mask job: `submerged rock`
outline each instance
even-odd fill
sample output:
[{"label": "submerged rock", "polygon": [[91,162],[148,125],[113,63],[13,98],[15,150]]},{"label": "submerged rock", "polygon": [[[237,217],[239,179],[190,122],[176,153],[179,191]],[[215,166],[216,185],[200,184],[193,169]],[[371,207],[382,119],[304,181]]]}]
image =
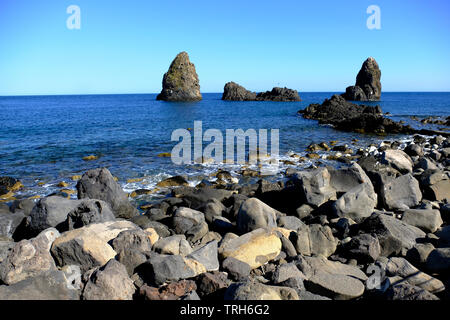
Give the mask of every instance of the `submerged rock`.
[{"label": "submerged rock", "polygon": [[188,53],[184,52],[180,52],[176,57],[171,64],[168,71],[164,75],[162,84],[163,88],[161,92],[157,97],[157,100],[174,101],[197,101],[202,100],[202,96],[200,92],[200,88],[199,81],[194,64],[190,62]]}]

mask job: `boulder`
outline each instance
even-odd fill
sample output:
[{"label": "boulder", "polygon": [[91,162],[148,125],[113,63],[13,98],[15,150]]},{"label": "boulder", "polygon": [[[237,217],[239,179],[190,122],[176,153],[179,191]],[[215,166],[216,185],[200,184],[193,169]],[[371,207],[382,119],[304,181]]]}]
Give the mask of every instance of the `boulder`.
[{"label": "boulder", "polygon": [[7,258],[11,251],[15,246],[15,244],[13,241],[5,240],[7,241],[1,240],[0,241],[0,271],[1,269],[1,263]]},{"label": "boulder", "polygon": [[256,100],[256,93],[250,91],[245,89],[245,88],[236,83],[232,82],[227,82],[224,87],[224,91],[222,96],[222,100],[237,101],[252,101]]},{"label": "boulder", "polygon": [[397,178],[393,178],[383,185],[380,196],[382,201],[387,209],[390,210],[408,209],[418,205],[422,199],[422,193],[419,186],[419,182],[410,174],[406,174]]},{"label": "boulder", "polygon": [[194,277],[207,271],[206,268],[196,260],[185,258],[179,255],[162,255],[156,254],[151,256],[149,260],[140,267],[140,271],[146,283],[151,283],[159,286],[167,282],[171,282]]},{"label": "boulder", "polygon": [[305,199],[308,204],[313,205],[318,207],[323,204],[329,200],[336,200],[336,191],[331,186],[330,181],[331,177],[330,174],[326,168],[319,168],[319,169],[308,171],[303,171],[298,173],[294,175],[294,179],[299,181]]},{"label": "boulder", "polygon": [[426,262],[426,268],[431,272],[440,273],[444,273],[448,274],[450,269],[450,248],[446,247],[448,248],[438,248],[433,250],[429,255]]},{"label": "boulder", "polygon": [[368,100],[366,95],[363,89],[362,89],[358,86],[349,86],[348,88],[347,86],[344,96],[346,100],[355,101],[366,101]]},{"label": "boulder", "polygon": [[365,219],[360,225],[360,229],[366,233],[371,233],[377,236],[381,247],[381,256],[389,257],[392,253],[397,255],[410,249],[415,245],[418,239],[425,238],[426,234],[421,230],[413,226],[411,226],[391,216],[380,213],[374,213],[373,215]]},{"label": "boulder", "polygon": [[0,300],[79,300],[79,295],[78,290],[74,290],[69,283],[63,272],[55,270],[52,270],[21,281],[8,286],[2,285],[0,287]]},{"label": "boulder", "polygon": [[79,265],[83,273],[95,267],[102,266],[115,257],[118,253],[107,243],[116,238],[122,231],[129,230],[135,230],[139,227],[128,221],[117,221],[115,222],[108,222],[93,224],[77,229],[65,232],[53,243],[51,250],[52,255],[55,261],[58,266],[71,265]]},{"label": "boulder", "polygon": [[337,245],[337,241],[334,237],[331,228],[328,226],[323,226],[319,224],[309,224],[309,230],[310,248],[311,254],[316,255],[321,255],[325,257],[331,256],[336,250]]},{"label": "boulder", "polygon": [[430,191],[429,193],[430,195],[430,200],[442,201],[450,199],[450,180],[442,180],[434,184],[429,187]]},{"label": "boulder", "polygon": [[233,192],[228,190],[216,189],[209,187],[205,187],[200,189],[189,187],[180,187],[172,190],[172,195],[183,200],[189,207],[193,209],[198,210],[203,207],[206,203],[212,199],[216,199],[220,202],[223,202],[223,200],[232,196]]},{"label": "boulder", "polygon": [[250,265],[244,262],[239,260],[232,257],[227,257],[222,263],[222,269],[228,273],[230,278],[236,281],[242,281],[248,279],[249,276],[252,269]]},{"label": "boulder", "polygon": [[164,75],[162,83],[162,92],[157,96],[157,100],[172,101],[197,101],[202,100],[202,96],[200,90],[199,80],[195,68],[194,64],[190,62],[188,53],[182,52],[175,57],[170,66],[168,71]]},{"label": "boulder", "polygon": [[191,280],[180,280],[182,281],[174,282],[170,283],[159,288],[151,287],[144,284],[140,289],[140,296],[144,297],[145,300],[177,300],[197,290],[197,287],[195,282]]},{"label": "boulder", "polygon": [[198,276],[196,280],[197,286],[197,291],[200,297],[211,297],[223,298],[223,294],[226,288],[230,285],[230,281],[227,278],[227,274],[223,272],[213,271],[215,272],[210,272],[204,273]]},{"label": "boulder", "polygon": [[280,254],[282,245],[281,241],[274,231],[263,229],[258,229],[245,234],[237,238],[232,239],[226,242],[219,250],[219,254],[223,260],[224,259],[231,257],[235,258],[250,265],[254,269],[259,267],[269,261],[275,258]]},{"label": "boulder", "polygon": [[192,242],[195,242],[200,239],[209,231],[208,226],[205,221],[205,217],[203,213],[189,208],[183,207],[179,207],[176,211],[173,217],[173,225],[174,229],[177,234],[182,234],[186,235],[187,239]]},{"label": "boulder", "polygon": [[113,239],[111,245],[116,252],[120,252],[126,250],[137,250],[143,253],[151,251],[152,247],[152,243],[150,237],[151,235],[145,231],[138,229],[134,229],[130,230],[126,230],[119,233],[118,236]]},{"label": "boulder", "polygon": [[128,275],[125,267],[117,261],[112,259],[107,264],[100,268],[95,269],[90,276],[85,286],[82,297],[85,300],[132,300],[134,294],[136,289],[132,281]]},{"label": "boulder", "polygon": [[186,258],[192,259],[197,261],[205,267],[206,271],[210,272],[211,271],[215,271],[219,270],[218,249],[218,242],[215,240],[210,242],[198,249],[189,254]]},{"label": "boulder", "polygon": [[363,183],[359,185],[348,191],[343,195],[332,205],[332,209],[334,213],[337,217],[345,218],[349,218],[357,222],[371,215],[376,207],[378,198],[371,183]]},{"label": "boulder", "polygon": [[9,285],[17,283],[28,278],[33,277],[46,272],[56,270],[56,265],[50,253],[50,249],[54,240],[60,236],[59,232],[53,227],[42,232],[35,238],[28,240],[23,240],[15,244],[7,257],[0,266],[0,278],[4,283]]},{"label": "boulder", "polygon": [[174,235],[168,237],[159,239],[154,245],[153,248],[154,251],[161,254],[166,254],[186,256],[192,252],[192,248],[184,235]]},{"label": "boulder", "polygon": [[240,232],[245,233],[261,228],[274,228],[278,225],[276,223],[277,217],[276,210],[272,208],[263,202],[256,198],[249,198],[242,204],[239,210],[237,217],[237,226]]},{"label": "boulder", "polygon": [[425,290],[420,287],[409,284],[410,283],[401,282],[390,287],[386,293],[387,300],[423,300],[427,301],[432,300],[440,300],[435,295]]},{"label": "boulder", "polygon": [[223,212],[227,211],[225,207],[219,200],[215,199],[211,199],[207,201],[207,203],[199,210],[204,213],[205,219],[208,223],[212,223],[215,218],[218,217],[222,217]]},{"label": "boulder", "polygon": [[381,161],[385,164],[389,165],[395,169],[396,169],[402,173],[411,173],[413,170],[413,163],[410,157],[403,151],[399,150],[394,150],[390,149],[383,152]]},{"label": "boulder", "polygon": [[92,223],[99,223],[109,221],[114,221],[115,217],[109,206],[106,202],[99,200],[86,199],[79,202],[81,203],[68,213],[67,218],[65,222],[61,227],[62,231],[71,230],[85,226]]},{"label": "boulder", "polygon": [[295,290],[291,288],[285,287],[268,286],[254,281],[243,282],[235,283],[229,286],[225,294],[225,300],[300,300]]},{"label": "boulder", "polygon": [[432,233],[436,232],[443,222],[439,210],[435,210],[431,209],[429,210],[425,209],[409,209],[404,212],[402,217],[402,221],[410,225],[417,227],[422,230],[428,233]]},{"label": "boulder", "polygon": [[19,212],[15,213],[8,212],[4,213],[0,212],[0,237],[8,238],[11,239],[15,238],[16,232],[21,224],[25,217],[24,213]]},{"label": "boulder", "polygon": [[189,184],[185,178],[181,176],[175,176],[163,180],[157,183],[157,186],[160,187],[166,187],[185,186],[189,186]]},{"label": "boulder", "polygon": [[439,280],[421,271],[416,268],[405,259],[398,257],[393,257],[389,259],[386,265],[386,271],[389,276],[397,276],[401,277],[405,279],[404,281],[411,285],[419,287],[432,293],[436,293],[445,290],[444,284]]},{"label": "boulder", "polygon": [[305,275],[305,279],[304,283],[307,290],[315,294],[328,297],[337,300],[348,300],[357,298],[364,294],[365,287],[363,282],[367,280],[367,276],[360,270],[356,267],[328,260],[324,256],[310,257],[305,257],[299,256],[296,264],[300,271]]},{"label": "boulder", "polygon": [[137,209],[132,206],[128,199],[127,195],[116,181],[108,169],[104,168],[90,170],[83,174],[82,178],[77,183],[78,198],[83,199],[87,198],[101,200],[105,201],[110,207],[116,217],[123,218],[130,218],[138,214]]},{"label": "boulder", "polygon": [[280,265],[275,271],[272,276],[272,280],[274,284],[279,284],[291,278],[297,278],[304,279],[305,277],[302,272],[298,269],[295,263],[287,263]]},{"label": "boulder", "polygon": [[347,243],[343,245],[345,251],[349,258],[355,259],[359,262],[364,263],[371,263],[375,262],[381,253],[381,247],[377,237],[375,237],[369,234],[361,234],[354,237]]}]

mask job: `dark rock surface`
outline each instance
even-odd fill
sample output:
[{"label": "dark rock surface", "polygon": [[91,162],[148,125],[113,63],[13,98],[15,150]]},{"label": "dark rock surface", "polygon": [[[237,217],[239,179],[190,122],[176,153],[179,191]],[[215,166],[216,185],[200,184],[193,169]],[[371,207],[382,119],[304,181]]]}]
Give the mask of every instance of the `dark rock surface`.
[{"label": "dark rock surface", "polygon": [[343,95],[346,100],[361,101],[376,101],[380,100],[381,94],[381,72],[377,63],[375,59],[370,57],[366,60],[365,60],[357,76],[355,86],[351,86],[346,89],[346,93]]},{"label": "dark rock surface", "polygon": [[202,96],[200,92],[200,86],[198,76],[194,64],[190,62],[188,53],[184,52],[180,52],[176,57],[171,64],[168,71],[164,75],[162,83],[162,92],[157,96],[157,100],[173,101],[180,102],[197,101],[202,100]]}]

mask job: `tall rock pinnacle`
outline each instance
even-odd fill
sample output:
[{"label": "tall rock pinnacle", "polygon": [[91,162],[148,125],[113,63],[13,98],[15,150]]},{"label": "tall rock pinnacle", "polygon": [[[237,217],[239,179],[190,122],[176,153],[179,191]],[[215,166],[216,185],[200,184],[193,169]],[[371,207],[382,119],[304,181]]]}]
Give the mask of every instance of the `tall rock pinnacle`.
[{"label": "tall rock pinnacle", "polygon": [[196,72],[194,64],[190,62],[189,55],[185,52],[181,52],[176,57],[171,64],[168,71],[164,75],[162,83],[162,92],[157,96],[157,100],[174,101],[195,101],[202,100],[202,96],[200,92],[200,88],[198,76]]},{"label": "tall rock pinnacle", "polygon": [[381,78],[381,72],[377,63],[375,59],[370,57],[366,60],[365,60],[357,76],[355,86],[351,86],[347,88],[344,96],[346,100],[365,101],[376,101],[380,100],[381,94],[381,88],[382,88],[380,80]]}]

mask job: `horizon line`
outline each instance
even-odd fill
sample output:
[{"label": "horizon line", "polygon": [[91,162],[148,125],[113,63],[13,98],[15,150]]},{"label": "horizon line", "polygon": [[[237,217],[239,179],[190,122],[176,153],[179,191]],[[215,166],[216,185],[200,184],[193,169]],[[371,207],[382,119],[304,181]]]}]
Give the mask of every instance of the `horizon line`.
[{"label": "horizon line", "polygon": [[[29,94],[7,95],[0,95],[0,97],[30,97],[51,96],[76,96],[109,95],[157,95],[161,92],[153,93],[147,93],[137,92],[135,93],[84,93],[50,94]],[[449,91],[384,91],[380,94],[387,93],[450,93],[450,89]],[[301,91],[303,92],[298,91],[300,95],[303,93],[345,93],[341,91]],[[221,94],[224,92],[203,92],[200,94]]]}]

